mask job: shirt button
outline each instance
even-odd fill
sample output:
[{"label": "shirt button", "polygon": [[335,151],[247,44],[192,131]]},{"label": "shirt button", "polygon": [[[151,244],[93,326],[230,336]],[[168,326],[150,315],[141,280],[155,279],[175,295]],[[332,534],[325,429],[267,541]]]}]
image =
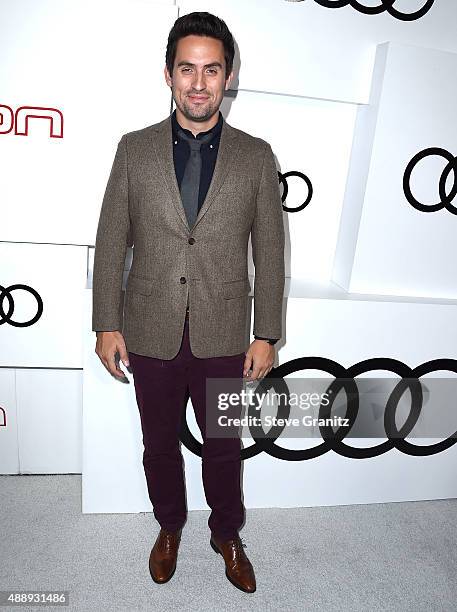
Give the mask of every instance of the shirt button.
[{"label": "shirt button", "polygon": [[185,284],[186,282],[186,278],[184,277],[180,277],[180,282],[181,284]]},{"label": "shirt button", "polygon": [[191,245],[195,243],[195,239],[192,237],[191,237],[188,239],[188,243],[191,244]]}]

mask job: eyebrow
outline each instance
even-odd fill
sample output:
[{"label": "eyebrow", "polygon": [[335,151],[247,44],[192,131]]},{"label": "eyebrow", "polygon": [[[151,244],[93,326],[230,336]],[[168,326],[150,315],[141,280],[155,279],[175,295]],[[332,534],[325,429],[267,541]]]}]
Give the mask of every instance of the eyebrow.
[{"label": "eyebrow", "polygon": [[[218,67],[222,69],[223,67],[220,62],[212,62],[212,63],[204,65],[204,68],[211,67]],[[187,61],[180,61],[177,65],[177,67],[184,66],[188,66],[195,67],[196,65]]]}]

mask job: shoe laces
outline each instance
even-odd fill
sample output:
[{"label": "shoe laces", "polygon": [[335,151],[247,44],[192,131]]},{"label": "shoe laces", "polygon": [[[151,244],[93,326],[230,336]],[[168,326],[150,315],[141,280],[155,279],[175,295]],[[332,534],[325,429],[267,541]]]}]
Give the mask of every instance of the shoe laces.
[{"label": "shoe laces", "polygon": [[169,553],[171,549],[172,536],[167,534],[164,539],[164,548],[167,553]]},{"label": "shoe laces", "polygon": [[171,546],[174,539],[176,537],[174,533],[166,532],[163,534],[162,541],[162,549],[168,554],[171,550]]},{"label": "shoe laces", "polygon": [[243,538],[238,538],[234,540],[234,546],[240,553],[244,553],[243,548],[246,548],[247,545],[243,542]]}]

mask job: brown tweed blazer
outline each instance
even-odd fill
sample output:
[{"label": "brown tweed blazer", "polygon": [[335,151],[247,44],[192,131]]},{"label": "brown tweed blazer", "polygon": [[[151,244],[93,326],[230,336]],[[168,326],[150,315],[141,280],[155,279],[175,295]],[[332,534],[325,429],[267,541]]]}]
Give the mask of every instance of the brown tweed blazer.
[{"label": "brown tweed blazer", "polygon": [[[103,199],[97,230],[94,259],[92,331],[117,330],[122,332],[128,351],[161,359],[171,359],[178,353],[181,343],[187,300],[189,294],[189,327],[191,348],[194,355],[201,358],[231,355],[246,351],[249,345],[250,307],[247,251],[250,234],[255,271],[254,296],[254,335],[279,339],[282,334],[282,310],[285,275],[284,264],[284,230],[278,176],[271,147],[266,141],[248,134],[224,122],[212,181],[193,228],[189,229],[176,178],[173,160],[171,115],[158,123],[123,135],[119,142]],[[123,297],[122,282],[127,246],[133,246],[133,260]]]}]

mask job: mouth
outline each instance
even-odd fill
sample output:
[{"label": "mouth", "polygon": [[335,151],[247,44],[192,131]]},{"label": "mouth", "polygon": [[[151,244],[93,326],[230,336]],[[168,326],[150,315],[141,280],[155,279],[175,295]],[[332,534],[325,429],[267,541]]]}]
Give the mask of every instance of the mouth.
[{"label": "mouth", "polygon": [[192,101],[197,102],[203,102],[207,100],[208,100],[208,96],[189,95],[189,97]]}]

